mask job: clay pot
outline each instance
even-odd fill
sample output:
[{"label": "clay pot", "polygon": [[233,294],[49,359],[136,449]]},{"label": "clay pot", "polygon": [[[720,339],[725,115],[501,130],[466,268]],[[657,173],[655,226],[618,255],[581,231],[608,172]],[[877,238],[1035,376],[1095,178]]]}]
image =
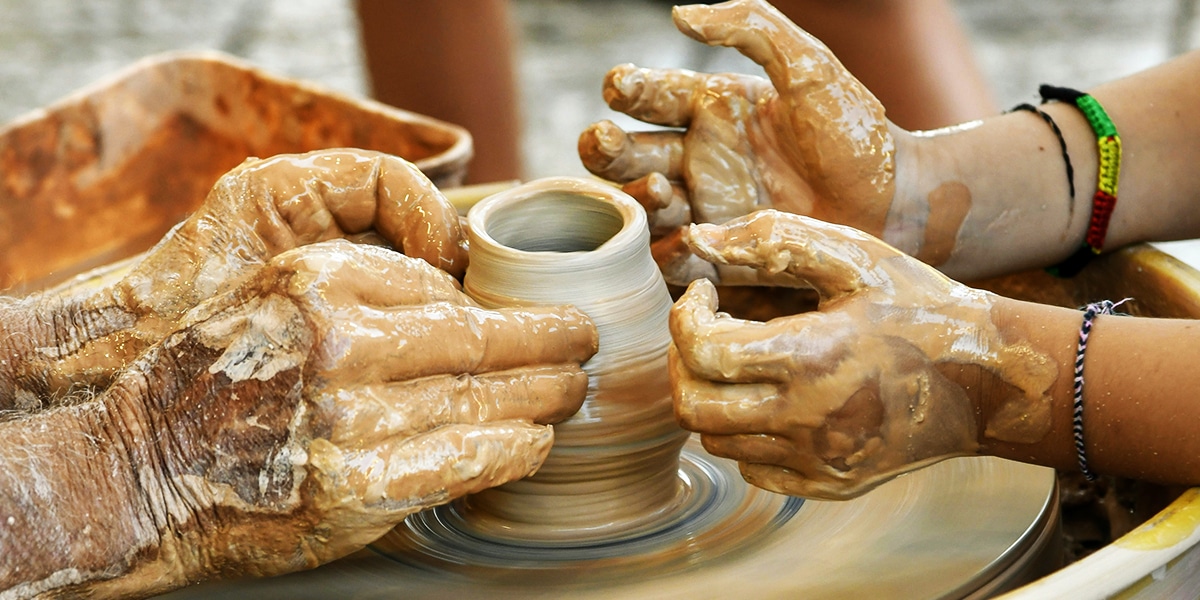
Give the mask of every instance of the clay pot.
[{"label": "clay pot", "polygon": [[478,528],[497,527],[531,539],[591,539],[622,535],[654,520],[681,501],[677,456],[688,436],[673,419],[666,356],[669,343],[668,316],[672,299],[651,255],[646,215],[635,200],[611,186],[580,178],[547,178],[516,187],[483,200],[469,211],[471,262],[463,284],[466,292],[486,307],[529,305],[574,304],[593,319],[599,331],[599,352],[582,367],[589,375],[589,392],[583,407],[574,417],[555,427],[556,442],[547,461],[534,477],[476,495],[466,503]]}]

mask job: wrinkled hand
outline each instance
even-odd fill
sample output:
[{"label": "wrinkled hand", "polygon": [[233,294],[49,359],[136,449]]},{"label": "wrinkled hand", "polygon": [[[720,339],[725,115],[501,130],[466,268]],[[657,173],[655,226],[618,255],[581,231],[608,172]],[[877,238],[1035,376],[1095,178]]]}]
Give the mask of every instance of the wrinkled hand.
[{"label": "wrinkled hand", "polygon": [[[455,208],[416,167],[400,158],[372,151],[341,149],[248,160],[220,178],[201,207],[147,253],[117,267],[103,269],[0,311],[0,326],[17,340],[4,349],[7,361],[0,370],[0,408],[34,408],[57,403],[59,394],[84,386],[102,390],[118,370],[174,328],[184,313],[204,300],[234,288],[273,257],[291,248],[331,239],[369,234],[398,250],[461,277],[467,261],[464,235]],[[54,352],[34,352],[38,348],[52,348]]]},{"label": "wrinkled hand", "polygon": [[412,512],[531,474],[539,467],[552,443],[552,429],[544,425],[573,415],[584,399],[588,379],[579,366],[597,350],[598,336],[591,322],[573,307],[485,310],[472,303],[451,276],[425,263],[385,249],[337,240],[281,253],[236,290],[201,305],[186,316],[180,329],[146,352],[104,395],[128,446],[144,454],[142,481],[154,481],[144,499],[166,547],[157,556],[178,558],[174,567],[190,580],[215,576],[276,574],[315,566],[362,548]]},{"label": "wrinkled hand", "polygon": [[161,265],[189,260],[212,261],[223,264],[201,264],[197,286],[215,284],[204,279],[225,276],[239,263],[260,265],[283,251],[315,242],[373,232],[395,249],[462,278],[467,262],[465,239],[455,208],[416,166],[396,156],[359,149],[329,149],[294,155],[280,155],[265,159],[249,159],[220,178],[202,206],[149,255],[147,261],[160,263],[150,273],[162,274]]},{"label": "wrinkled hand", "polygon": [[[768,207],[850,225],[878,236],[883,232],[894,189],[894,136],[879,101],[841,65],[827,48],[762,0],[736,0],[711,6],[695,5],[674,8],[675,25],[685,34],[705,44],[731,46],[764,67],[769,79],[737,74],[706,74],[677,69],[652,69],[621,65],[609,72],[604,84],[603,96],[612,108],[649,123],[681,129],[627,134],[610,121],[595,124],[581,135],[578,148],[584,165],[596,175],[620,183],[647,208],[655,234],[667,236],[656,244],[655,254],[670,282],[681,284],[701,276],[715,277],[712,267],[690,258],[679,238],[668,234],[689,221],[719,223]],[[735,274],[726,283],[743,283]]]},{"label": "wrinkled hand", "polygon": [[[673,308],[670,321],[672,336],[671,371],[677,417],[683,427],[700,433],[709,452],[737,460],[746,479],[755,485],[785,494],[832,499],[855,497],[902,473],[951,457],[976,453],[981,435],[1011,441],[1037,441],[1049,430],[1049,392],[1058,368],[1020,340],[1010,339],[994,321],[994,296],[956,283],[926,265],[859,231],[796,215],[768,210],[721,225],[691,225],[683,237],[696,254],[715,263],[743,265],[814,287],[821,297],[818,310],[763,322],[743,321],[718,314],[715,290],[707,280],[695,281]],[[981,386],[993,396],[980,403]]]}]

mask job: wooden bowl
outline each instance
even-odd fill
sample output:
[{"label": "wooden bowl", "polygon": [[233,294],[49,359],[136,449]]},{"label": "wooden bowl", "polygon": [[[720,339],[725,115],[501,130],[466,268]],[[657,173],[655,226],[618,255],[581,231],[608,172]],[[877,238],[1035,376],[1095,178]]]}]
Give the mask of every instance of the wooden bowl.
[{"label": "wooden bowl", "polygon": [[220,53],[171,53],[146,58],[117,74],[0,127],[0,249],[0,289],[19,291],[41,286],[146,249],[199,205],[216,179],[245,159],[335,147],[354,147],[388,152],[412,161],[441,188],[461,184],[472,152],[472,140],[464,128],[374,102],[342,95],[305,83],[270,75]]}]

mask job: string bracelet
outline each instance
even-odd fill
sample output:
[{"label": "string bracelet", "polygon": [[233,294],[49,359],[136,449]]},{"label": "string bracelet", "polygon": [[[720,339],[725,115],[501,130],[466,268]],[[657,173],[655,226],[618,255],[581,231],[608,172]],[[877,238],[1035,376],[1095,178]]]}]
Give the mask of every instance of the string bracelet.
[{"label": "string bracelet", "polygon": [[1071,201],[1072,215],[1074,208],[1075,189],[1074,180],[1074,169],[1068,151],[1067,145],[1061,130],[1051,116],[1032,104],[1024,103],[1015,106],[1011,111],[1025,111],[1033,113],[1039,116],[1052,130],[1059,144],[1062,158],[1064,162]]},{"label": "string bracelet", "polygon": [[1051,273],[1064,277],[1074,276],[1089,262],[1102,252],[1110,219],[1116,204],[1121,156],[1121,143],[1115,125],[1097,100],[1086,93],[1069,88],[1057,87],[1043,84],[1038,88],[1043,102],[1056,101],[1073,104],[1081,111],[1096,135],[1099,160],[1096,192],[1093,196],[1092,211],[1084,242],[1076,252],[1059,264],[1049,269]]},{"label": "string bracelet", "polygon": [[1130,299],[1127,298],[1115,303],[1110,300],[1105,300],[1089,304],[1083,308],[1084,313],[1077,346],[1074,368],[1073,407],[1073,417],[1072,426],[1074,442],[1080,469],[1082,473],[1088,481],[1095,480],[1095,475],[1088,466],[1084,437],[1083,418],[1084,360],[1087,344],[1095,319],[1098,315],[1111,314],[1117,314],[1114,309]]}]

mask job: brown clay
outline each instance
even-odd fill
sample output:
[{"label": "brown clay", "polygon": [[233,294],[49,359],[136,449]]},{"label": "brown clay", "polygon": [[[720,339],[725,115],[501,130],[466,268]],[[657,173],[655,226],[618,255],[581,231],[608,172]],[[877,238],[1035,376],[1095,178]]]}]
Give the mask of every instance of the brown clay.
[{"label": "brown clay", "polygon": [[931,192],[928,198],[929,214],[924,233],[924,241],[916,257],[932,266],[939,266],[949,259],[956,244],[957,238],[971,206],[971,191],[963,184],[956,182],[947,182],[939,186]]},{"label": "brown clay", "polygon": [[680,503],[682,487],[678,475],[678,454],[688,435],[673,422],[665,353],[670,340],[665,321],[672,301],[655,263],[650,259],[647,217],[632,199],[611,186],[586,179],[562,177],[537,180],[490,197],[470,211],[471,263],[463,288],[486,307],[571,303],[594,319],[599,335],[599,351],[583,366],[589,377],[588,395],[579,414],[555,426],[556,444],[540,472],[531,478],[481,493],[467,502],[473,535],[489,538],[569,542],[616,538],[661,519]]}]

